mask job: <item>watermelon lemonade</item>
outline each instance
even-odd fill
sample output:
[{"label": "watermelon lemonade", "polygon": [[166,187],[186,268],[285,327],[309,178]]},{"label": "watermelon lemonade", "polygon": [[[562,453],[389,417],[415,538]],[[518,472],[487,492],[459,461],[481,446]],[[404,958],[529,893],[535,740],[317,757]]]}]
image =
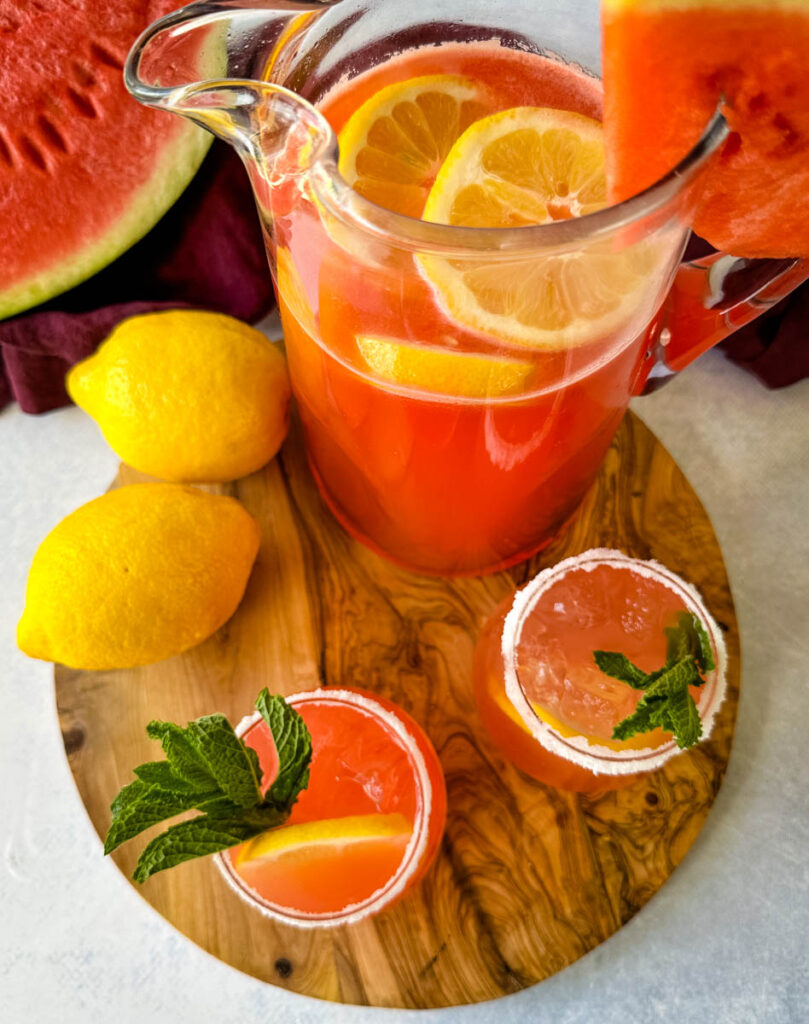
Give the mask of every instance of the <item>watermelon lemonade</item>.
[{"label": "watermelon lemonade", "polygon": [[[443,831],[446,812],[445,782],[436,753],[418,724],[402,709],[380,697],[355,690],[331,688],[298,693],[287,698],[287,703],[301,716],[311,737],[313,754],[307,787],[301,792],[286,823],[218,855],[218,865],[236,892],[267,915],[300,927],[328,927],[354,922],[388,907],[418,883],[436,856]],[[267,789],[278,775],[278,755],[272,732],[259,713],[237,727],[246,745],[257,752],[263,775],[261,787]]]},{"label": "watermelon lemonade", "polygon": [[407,567],[433,574],[473,574],[514,564],[545,545],[576,510],[599,468],[638,378],[644,350],[639,342],[673,259],[672,246],[616,245],[615,238],[503,259],[486,247],[491,228],[549,225],[596,211],[606,204],[598,79],[560,61],[490,43],[443,44],[407,52],[333,89],[318,104],[340,139],[340,172],[355,192],[392,212],[389,221],[402,224],[400,213],[470,231],[482,239],[483,255],[450,261],[394,242],[373,245],[324,213],[319,218],[277,186],[269,200],[277,265],[276,281],[291,375],[304,427],[310,463],[324,497],[340,522],[356,537]]},{"label": "watermelon lemonade", "polygon": [[616,550],[594,549],[547,568],[497,609],[480,634],[475,659],[475,686],[479,715],[495,743],[521,770],[547,784],[576,791],[594,792],[627,784],[640,774],[660,767],[680,750],[708,736],[725,692],[726,651],[722,633],[695,589],[660,563],[633,559]]}]

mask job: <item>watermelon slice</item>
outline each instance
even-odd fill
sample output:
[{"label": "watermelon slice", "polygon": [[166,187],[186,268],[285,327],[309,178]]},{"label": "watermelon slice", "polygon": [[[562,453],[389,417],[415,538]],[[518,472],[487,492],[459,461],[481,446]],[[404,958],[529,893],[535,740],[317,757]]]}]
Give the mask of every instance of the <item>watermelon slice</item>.
[{"label": "watermelon slice", "polygon": [[188,123],[139,105],[125,90],[121,71],[128,51],[138,34],[152,21],[179,5],[177,0],[0,0],[0,91],[4,110],[0,119],[0,319],[29,308],[77,284],[116,258],[150,229],[190,182],[208,147],[211,136]]},{"label": "watermelon slice", "polygon": [[732,132],[705,175],[694,230],[716,247],[738,256],[809,256],[809,215],[805,206],[809,188],[809,0],[603,0],[604,124],[608,157],[607,169],[613,201],[624,199],[656,181],[676,164],[697,141],[719,102]]}]

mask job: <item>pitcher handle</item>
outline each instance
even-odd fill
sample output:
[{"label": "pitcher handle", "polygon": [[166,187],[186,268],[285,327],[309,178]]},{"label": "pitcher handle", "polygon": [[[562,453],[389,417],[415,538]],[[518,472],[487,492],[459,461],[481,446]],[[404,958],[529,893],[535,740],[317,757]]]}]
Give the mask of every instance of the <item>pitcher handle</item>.
[{"label": "pitcher handle", "polygon": [[646,357],[639,376],[636,394],[650,393],[660,387],[704,352],[770,308],[809,278],[809,259],[744,259],[718,252],[701,258],[682,263],[677,272],[672,289],[656,321],[650,329]]}]

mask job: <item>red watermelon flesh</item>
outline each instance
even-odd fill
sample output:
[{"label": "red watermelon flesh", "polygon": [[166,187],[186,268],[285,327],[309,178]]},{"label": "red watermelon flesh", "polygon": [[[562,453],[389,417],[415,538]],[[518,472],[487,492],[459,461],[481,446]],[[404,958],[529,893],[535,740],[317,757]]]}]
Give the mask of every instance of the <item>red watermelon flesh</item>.
[{"label": "red watermelon flesh", "polygon": [[732,132],[703,178],[694,230],[717,248],[744,257],[809,256],[809,17],[808,0],[603,0],[604,123],[607,151],[607,169],[613,202],[629,197],[659,179],[690,151],[724,95],[723,111]]},{"label": "red watermelon flesh", "polygon": [[140,106],[125,90],[121,72],[128,50],[145,26],[177,6],[177,0],[0,0],[0,93],[3,97],[0,124],[0,319],[29,308],[77,284],[116,258],[151,228],[190,182],[209,144],[210,135],[176,117]]}]

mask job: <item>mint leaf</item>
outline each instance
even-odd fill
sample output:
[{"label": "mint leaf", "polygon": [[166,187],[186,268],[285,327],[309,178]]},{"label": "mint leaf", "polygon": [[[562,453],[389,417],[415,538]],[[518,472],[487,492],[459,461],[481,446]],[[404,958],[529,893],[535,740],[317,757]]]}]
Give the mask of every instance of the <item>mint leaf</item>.
[{"label": "mint leaf", "polygon": [[596,664],[603,673],[626,683],[634,689],[643,689],[647,676],[622,653],[597,650],[593,652]]},{"label": "mint leaf", "polygon": [[219,795],[204,801],[198,805],[198,809],[211,817],[228,818],[238,817],[241,814],[245,813],[244,809],[226,797]]},{"label": "mint leaf", "polygon": [[688,655],[692,656],[703,673],[712,670],[715,666],[711,644],[706,630],[700,619],[692,613],[682,611],[678,616],[677,625],[664,629],[668,639],[667,663],[672,663],[681,659]]},{"label": "mint leaf", "polygon": [[122,788],[109,806],[114,820],[126,807],[140,799],[143,793],[149,788],[149,784],[145,783],[141,780],[136,780]]},{"label": "mint leaf", "polygon": [[200,801],[200,794],[185,794],[168,792],[141,782],[136,782],[127,787],[129,794],[122,802],[118,796],[113,805],[115,809],[105,841],[104,852],[109,853],[123,843],[156,824],[178,814],[196,807]]},{"label": "mint leaf", "polygon": [[604,673],[644,692],[634,711],[614,727],[612,737],[617,740],[625,740],[635,735],[659,728],[672,733],[679,747],[685,749],[695,744],[702,736],[702,724],[697,707],[689,688],[704,685],[703,673],[715,668],[709,637],[702,622],[693,613],[683,612],[678,615],[677,624],[664,629],[667,643],[666,665],[645,675],[623,655],[616,652],[594,651],[594,660]]},{"label": "mint leaf", "polygon": [[157,786],[164,790],[181,793],[198,793],[197,787],[175,773],[167,760],[158,762],[149,762],[135,768],[134,772],[140,780],[148,784]]},{"label": "mint leaf", "polygon": [[255,705],[272,732],[279,759],[279,772],[267,795],[268,800],[278,807],[284,807],[291,811],[299,792],[307,787],[312,753],[311,737],[300,715],[280,696],[271,696],[266,688],[258,696]]},{"label": "mint leaf", "polygon": [[696,615],[690,614],[691,622],[698,641],[697,646],[698,649],[694,651],[694,657],[703,673],[713,670],[715,666],[712,648],[708,634],[701,620]]},{"label": "mint leaf", "polygon": [[140,884],[154,874],[190,859],[215,853],[239,844],[283,823],[289,815],[270,807],[262,807],[231,817],[216,817],[206,814],[171,827],[153,839],[141,853],[132,878]]},{"label": "mint leaf", "polygon": [[670,667],[677,663],[679,660],[690,654],[692,649],[688,633],[680,628],[678,621],[678,625],[665,627],[664,632],[667,638],[667,644],[666,665]]},{"label": "mint leaf", "polygon": [[640,733],[651,731],[655,726],[651,719],[651,715],[653,707],[641,700],[636,708],[635,712],[618,723],[613,729],[612,738],[616,740],[622,741]]},{"label": "mint leaf", "polygon": [[655,677],[649,684],[646,689],[647,696],[670,696],[687,689],[691,685],[700,686],[704,682],[692,657],[688,655],[659,673],[655,673]]},{"label": "mint leaf", "polygon": [[186,730],[186,734],[196,750],[204,759],[219,788],[230,800],[242,807],[252,807],[261,801],[259,763],[255,751],[249,750],[236,734],[227,719],[221,713],[202,717],[190,723]]},{"label": "mint leaf", "polygon": [[153,721],[146,726],[148,738],[160,740],[169,763],[173,771],[199,790],[211,790],[217,787],[216,780],[209,770],[206,763],[189,739],[184,729],[173,723]]},{"label": "mint leaf", "polygon": [[670,697],[668,704],[668,711],[671,722],[671,730],[674,734],[676,742],[681,749],[687,748],[697,743],[702,734],[702,724],[697,707],[690,693],[686,689]]},{"label": "mint leaf", "polygon": [[170,827],[151,841],[140,855],[134,877],[138,882],[188,859],[220,851],[284,823],[301,790],[308,784],[312,741],[301,716],[280,697],[273,697],[264,689],[256,702],[272,733],[279,757],[278,775],[265,797],[260,790],[261,769],[257,753],[239,738],[223,714],[206,715],[188,724],[185,729],[173,723],[154,721],[147,726],[147,735],[161,743],[168,760],[143,763],[135,769],[136,780],[121,789],[111,805],[112,818],[105,842],[105,854],[149,827],[195,808],[203,813]]},{"label": "mint leaf", "polygon": [[136,882],[142,883],[154,873],[173,867],[185,861],[218,852],[243,842],[262,832],[262,828],[245,824],[239,819],[216,819],[204,815],[170,827],[151,841],[141,853],[133,877]]}]

